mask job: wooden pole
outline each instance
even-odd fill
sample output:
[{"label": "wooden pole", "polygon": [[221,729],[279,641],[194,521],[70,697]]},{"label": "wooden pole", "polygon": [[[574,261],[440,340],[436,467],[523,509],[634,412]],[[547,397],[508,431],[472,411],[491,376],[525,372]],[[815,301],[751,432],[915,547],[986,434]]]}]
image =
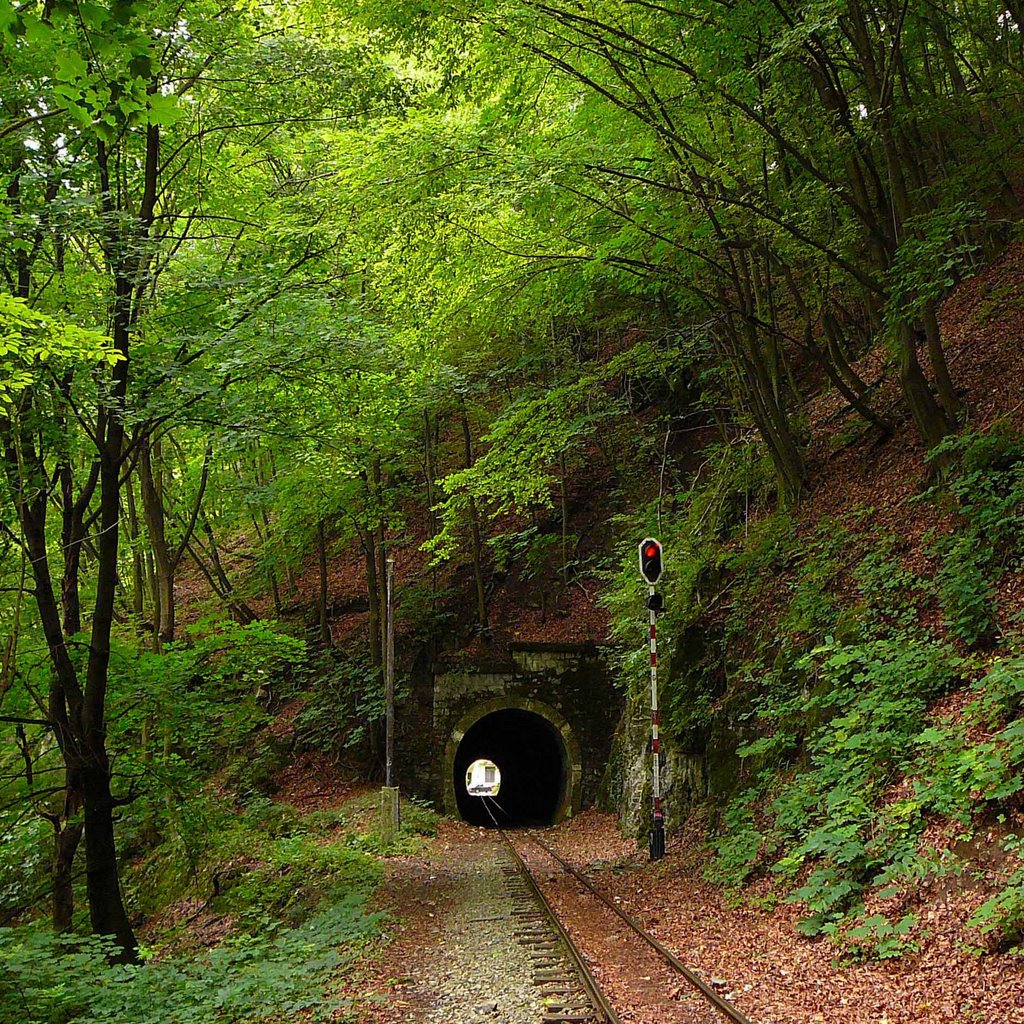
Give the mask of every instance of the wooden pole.
[{"label": "wooden pole", "polygon": [[385,680],[386,722],[386,769],[385,786],[393,787],[394,727],[394,644],[393,584],[394,574],[394,558],[390,555],[387,560],[386,591],[386,657]]},{"label": "wooden pole", "polygon": [[394,840],[400,826],[400,810],[399,793],[393,782],[395,702],[394,681],[395,653],[394,617],[393,604],[394,558],[390,555],[386,561],[385,600],[386,631],[385,654],[385,783],[381,795],[381,835],[385,843]]}]

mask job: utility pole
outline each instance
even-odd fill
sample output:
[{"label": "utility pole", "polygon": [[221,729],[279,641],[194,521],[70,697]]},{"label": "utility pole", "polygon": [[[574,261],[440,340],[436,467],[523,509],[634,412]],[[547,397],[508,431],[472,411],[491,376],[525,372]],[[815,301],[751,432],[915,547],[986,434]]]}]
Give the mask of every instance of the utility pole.
[{"label": "utility pole", "polygon": [[386,728],[386,761],[385,784],[389,789],[393,786],[394,726],[394,638],[393,585],[395,561],[393,556],[389,556],[386,561],[386,655],[385,678]]},{"label": "utility pole", "polygon": [[660,761],[660,719],[657,677],[657,645],[656,622],[657,614],[663,609],[663,600],[656,590],[656,585],[660,579],[663,571],[661,542],[653,538],[645,538],[639,546],[640,573],[648,585],[649,635],[650,657],[652,761],[652,820],[649,843],[649,860],[654,861],[661,859],[665,852],[664,817],[661,794]]},{"label": "utility pole", "polygon": [[386,617],[385,670],[385,784],[381,791],[380,816],[381,840],[386,844],[393,841],[400,827],[400,807],[399,790],[393,780],[395,705],[395,639],[393,597],[395,561],[393,555],[386,558],[386,592],[385,613]]}]

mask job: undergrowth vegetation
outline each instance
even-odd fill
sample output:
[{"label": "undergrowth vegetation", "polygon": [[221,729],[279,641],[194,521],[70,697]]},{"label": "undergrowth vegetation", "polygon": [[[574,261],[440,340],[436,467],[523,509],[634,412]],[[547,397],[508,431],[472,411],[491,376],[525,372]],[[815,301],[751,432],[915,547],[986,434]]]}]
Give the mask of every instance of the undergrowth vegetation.
[{"label": "undergrowth vegetation", "polygon": [[212,797],[206,801],[202,848],[189,845],[176,830],[128,873],[128,884],[151,911],[162,914],[142,965],[108,966],[109,945],[94,937],[56,936],[42,924],[0,929],[0,1021],[24,1024],[198,1024],[206,1022],[277,1020],[302,1013],[307,1020],[348,1020],[352,1001],[337,994],[334,980],[378,939],[385,918],[368,903],[382,875],[381,855],[410,854],[436,829],[437,815],[423,804],[404,804],[401,831],[388,845],[382,841],[373,812],[377,793],[351,798],[341,808],[304,814],[256,794],[239,804]]},{"label": "undergrowth vegetation", "polygon": [[[917,949],[925,928],[914,909],[927,881],[979,870],[954,848],[995,827],[1006,863],[1001,885],[978,905],[971,921],[978,949],[1024,950],[1024,871],[1021,840],[1010,827],[1024,782],[1024,641],[1018,620],[1001,614],[997,598],[1000,579],[1024,557],[1024,445],[1009,432],[999,429],[949,440],[935,451],[939,481],[909,504],[908,516],[928,514],[934,522],[914,559],[910,540],[874,528],[871,508],[856,509],[841,523],[820,519],[808,530],[783,509],[748,519],[750,505],[763,509],[767,488],[737,474],[726,458],[700,488],[683,495],[664,532],[674,556],[661,634],[673,653],[663,697],[669,729],[678,740],[701,732],[721,746],[732,735],[740,783],[722,807],[708,876],[735,891],[760,878],[776,896],[801,906],[803,934],[829,936],[851,957],[888,958]],[[609,600],[621,639],[635,629],[635,584],[623,574]],[[644,664],[624,657],[636,699],[643,699]],[[942,828],[946,845],[925,835],[932,822]]]},{"label": "undergrowth vegetation", "polygon": [[331,996],[328,986],[331,975],[349,962],[378,931],[378,916],[366,913],[367,884],[358,872],[347,895],[299,925],[254,936],[243,930],[202,954],[164,958],[138,966],[107,967],[107,951],[99,938],[59,938],[41,930],[0,930],[0,961],[5,972],[0,987],[0,1020],[27,1024],[107,1024],[114,1019],[129,1024],[196,1024],[200,1022],[281,1020],[282,1015],[305,1012],[309,1020],[326,1020],[347,1007],[345,1000]]},{"label": "undergrowth vegetation", "polygon": [[[382,916],[368,905],[382,874],[381,856],[412,853],[436,828],[437,815],[423,804],[405,804],[401,831],[386,844],[378,831],[374,792],[349,797],[340,807],[303,812],[272,798],[275,776],[296,741],[316,750],[318,694],[305,692],[305,644],[261,621],[243,626],[213,618],[186,628],[181,639],[158,655],[132,647],[118,649],[110,748],[124,752],[121,767],[130,796],[120,820],[122,841],[130,859],[123,882],[129,899],[149,920],[141,965],[110,965],[111,944],[87,935],[84,920],[76,933],[61,936],[20,908],[28,896],[46,883],[46,821],[7,810],[2,824],[6,856],[2,865],[0,907],[17,926],[0,927],[0,1021],[4,1024],[161,1024],[276,1020],[301,1013],[311,1020],[343,1019],[352,1007],[332,990],[332,980],[381,934]],[[296,738],[282,740],[264,727],[272,720],[271,706],[302,693],[309,706]],[[122,700],[121,680],[145,681],[141,699]],[[357,664],[337,668],[338,679],[359,676]],[[140,750],[132,742],[141,733],[148,738]],[[331,687],[333,677],[325,673],[321,685]],[[45,766],[45,750],[34,752]]]}]

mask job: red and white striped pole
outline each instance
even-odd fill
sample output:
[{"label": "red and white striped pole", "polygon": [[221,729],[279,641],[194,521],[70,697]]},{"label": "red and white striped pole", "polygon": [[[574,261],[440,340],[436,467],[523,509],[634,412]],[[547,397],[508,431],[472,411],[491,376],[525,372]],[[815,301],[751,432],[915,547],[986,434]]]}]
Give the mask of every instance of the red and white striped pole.
[{"label": "red and white striped pole", "polygon": [[659,735],[660,717],[658,699],[657,672],[657,645],[656,622],[658,601],[654,585],[649,585],[649,602],[651,702],[652,766],[652,824],[650,836],[649,853],[651,862],[664,857],[665,846],[664,815],[662,805],[660,769],[660,744]]},{"label": "red and white striped pole", "polygon": [[656,591],[656,585],[663,575],[662,546],[657,538],[647,537],[639,544],[639,566],[641,575],[648,585],[648,590],[652,731],[653,772],[652,781],[652,822],[649,851],[651,861],[661,859],[665,852],[665,836],[661,789],[658,691],[657,680],[657,651],[656,618],[663,605],[661,597]]}]

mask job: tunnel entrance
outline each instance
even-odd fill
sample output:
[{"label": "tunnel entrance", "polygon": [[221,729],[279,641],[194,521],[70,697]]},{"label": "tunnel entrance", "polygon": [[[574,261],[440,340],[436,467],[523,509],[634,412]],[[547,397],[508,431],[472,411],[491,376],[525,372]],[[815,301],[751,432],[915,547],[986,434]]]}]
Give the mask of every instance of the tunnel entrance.
[{"label": "tunnel entrance", "polygon": [[562,734],[547,718],[533,711],[519,708],[502,708],[485,714],[466,730],[455,752],[453,767],[454,790],[458,812],[464,820],[474,825],[494,826],[481,798],[469,796],[465,789],[465,774],[469,765],[479,757],[495,761],[501,772],[501,788],[497,800],[490,805],[499,825],[512,827],[549,826],[564,816],[570,787],[570,760]]}]

